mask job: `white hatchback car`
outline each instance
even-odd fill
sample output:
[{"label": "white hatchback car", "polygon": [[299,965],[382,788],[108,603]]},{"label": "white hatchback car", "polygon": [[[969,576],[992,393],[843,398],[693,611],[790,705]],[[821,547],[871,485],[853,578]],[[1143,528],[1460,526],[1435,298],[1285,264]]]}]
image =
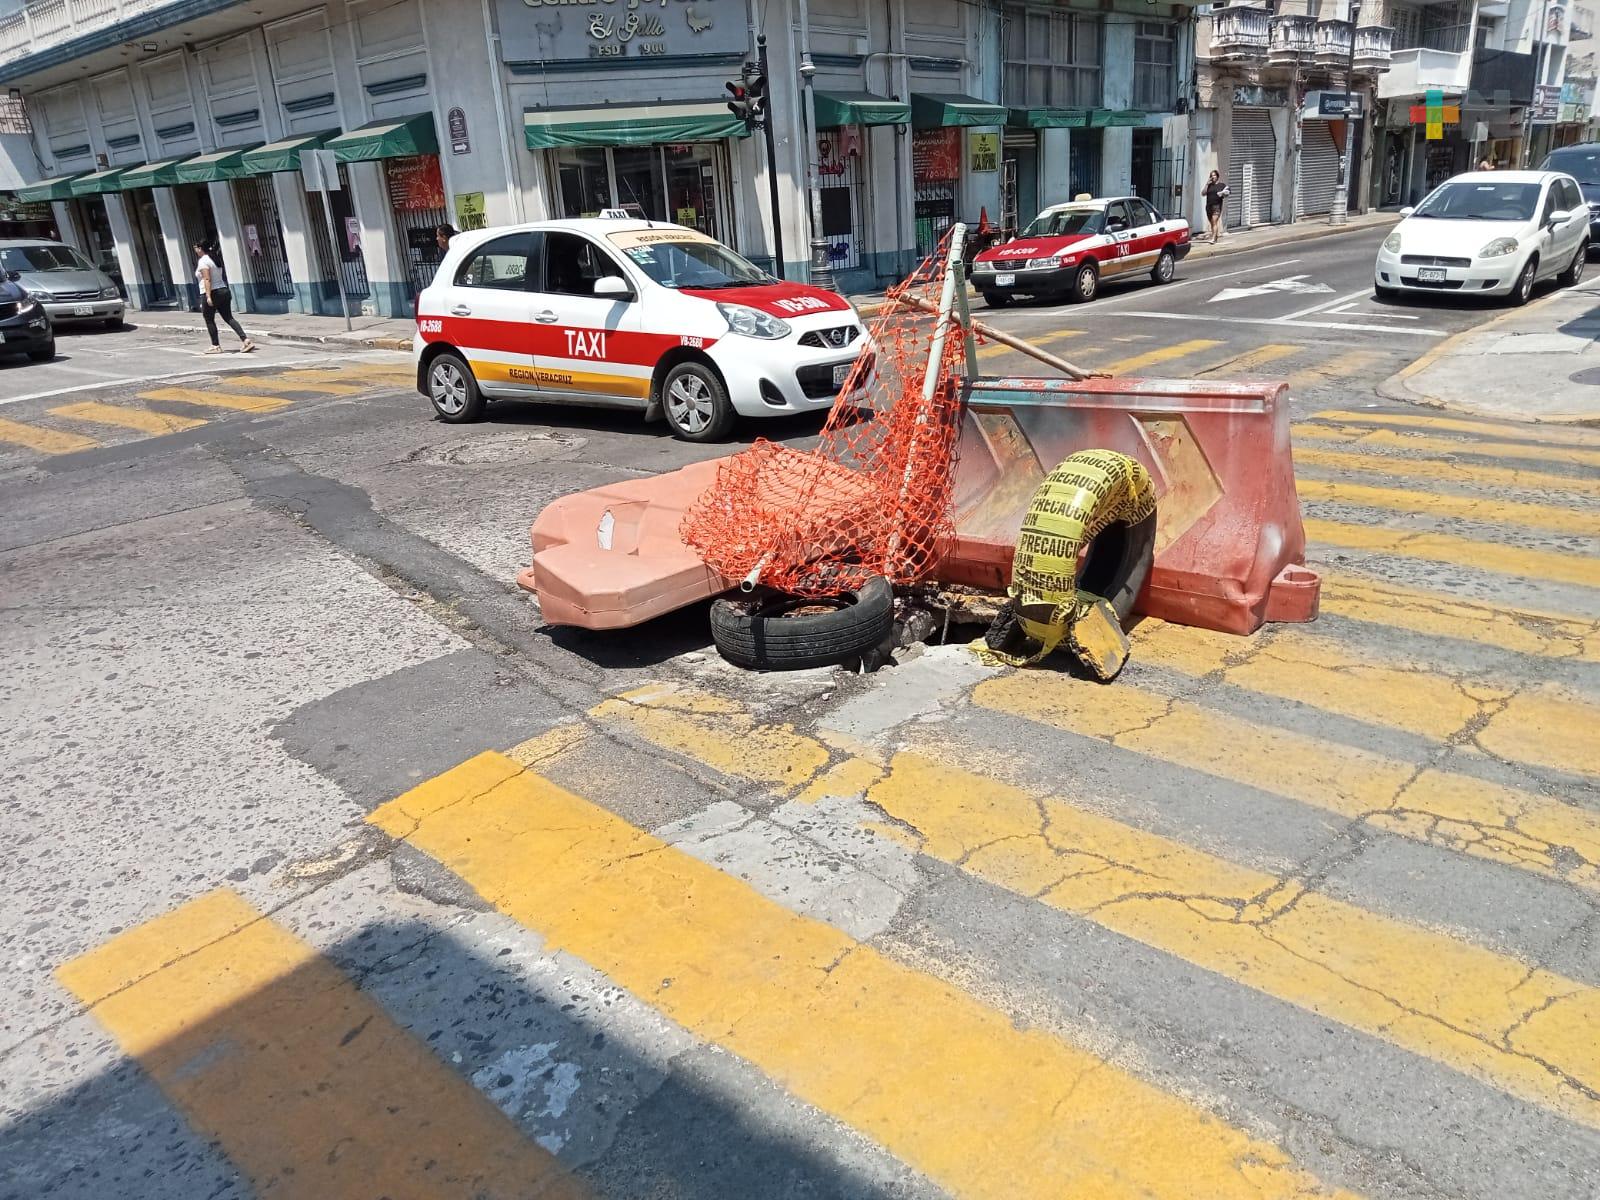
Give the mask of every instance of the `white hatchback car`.
[{"label": "white hatchback car", "polygon": [[1589,213],[1576,180],[1565,174],[1543,171],[1486,171],[1460,174],[1434,188],[1417,207],[1401,209],[1402,220],[1381,244],[1375,264],[1374,291],[1379,298],[1390,298],[1403,292],[1509,296],[1512,304],[1525,304],[1537,281],[1554,276],[1567,286],[1581,280],[1587,258]]},{"label": "white hatchback car", "polygon": [[737,416],[764,417],[831,407],[867,339],[859,316],[846,300],[831,291],[774,279],[722,244],[691,228],[610,214],[595,218],[559,220],[457,234],[417,305],[416,384],[445,422],[480,419],[486,398],[511,398],[640,409],[648,417],[664,415],[675,434],[693,442],[724,437]]}]

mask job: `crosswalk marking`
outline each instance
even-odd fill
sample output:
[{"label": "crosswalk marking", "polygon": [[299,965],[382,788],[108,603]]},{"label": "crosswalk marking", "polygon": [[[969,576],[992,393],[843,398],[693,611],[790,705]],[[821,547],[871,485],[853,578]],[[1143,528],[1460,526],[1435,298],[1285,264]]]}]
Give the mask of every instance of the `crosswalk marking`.
[{"label": "crosswalk marking", "polygon": [[1467,496],[1446,492],[1396,489],[1348,482],[1306,478],[1302,476],[1295,482],[1301,501],[1316,501],[1382,509],[1405,513],[1419,513],[1463,519],[1486,524],[1521,526],[1600,538],[1600,510],[1583,510],[1552,505],[1522,503],[1484,496]]},{"label": "crosswalk marking", "polygon": [[186,387],[167,387],[140,393],[140,399],[228,409],[238,411],[257,413],[271,413],[290,406],[292,402],[279,396],[260,396],[242,395],[218,389],[201,389]]},{"label": "crosswalk marking", "polygon": [[1057,1036],[1026,1029],[950,985],[896,962],[828,925],[794,914],[730,876],[685,854],[498,754],[490,752],[378,808],[368,820],[442,862],[508,915],[594,967],[692,1032],[741,1056],[807,1103],[861,1131],[912,1167],[964,1197],[1065,1196],[1237,1200],[1330,1195],[1279,1151]]},{"label": "crosswalk marking", "polygon": [[583,1195],[547,1152],[529,1142],[489,1100],[435,1057],[326,959],[229,890],[213,892],[126,933],[58,969],[58,977],[156,1082],[201,1136],[215,1140],[260,1194],[294,1200],[381,1196],[575,1199]]},{"label": "crosswalk marking", "polygon": [[1600,446],[1600,432],[1573,427],[1546,424],[1532,425],[1514,423],[1470,420],[1416,413],[1394,413],[1360,410],[1330,410],[1313,414],[1315,419],[1338,422],[1375,424],[1399,427],[1418,431],[1443,430],[1511,440],[1584,447]]},{"label": "crosswalk marking", "polygon": [[1470,440],[1409,433],[1390,429],[1364,429],[1354,426],[1300,422],[1293,426],[1293,436],[1299,439],[1351,444],[1360,447],[1380,447],[1450,455],[1463,454],[1559,463],[1577,466],[1600,467],[1600,448],[1589,449],[1560,445]]},{"label": "crosswalk marking", "polygon": [[1527,579],[1540,579],[1600,588],[1600,557],[1523,548],[1441,533],[1357,525],[1307,517],[1302,521],[1309,540],[1346,549],[1440,562]]},{"label": "crosswalk marking", "polygon": [[[1043,347],[1064,340],[1083,335],[1084,330],[1076,329],[1061,329],[1035,336],[1030,335],[1025,338],[1034,345]],[[993,343],[979,348],[977,352],[979,358],[988,358],[1008,354],[1021,353],[1011,347],[1001,343]]]},{"label": "crosswalk marking", "polygon": [[1329,383],[1332,379],[1366,377],[1393,356],[1377,351],[1341,350],[1315,363],[1290,374],[1285,380],[1292,393],[1311,385]]},{"label": "crosswalk marking", "polygon": [[90,423],[110,425],[156,435],[178,432],[208,424],[206,420],[156,412],[149,410],[96,402],[82,402],[55,407],[49,410],[53,415]]},{"label": "crosswalk marking", "polygon": [[20,446],[49,455],[63,454],[96,448],[102,444],[98,440],[81,435],[54,430],[7,419],[0,418],[0,442]]},{"label": "crosswalk marking", "polygon": [[1219,341],[1210,339],[1191,339],[1099,365],[1095,368],[1114,376],[1128,374],[1210,349],[1223,344]]},{"label": "crosswalk marking", "polygon": [[289,379],[290,371],[255,377],[230,376],[223,381],[228,388],[238,391],[249,391],[273,393],[296,392],[342,396],[357,395],[369,389],[358,384],[334,382],[317,379]]},{"label": "crosswalk marking", "polygon": [[1226,373],[1235,374],[1254,372],[1272,363],[1301,352],[1304,347],[1287,344],[1267,344],[1234,356],[1201,370],[1198,374],[1213,375]]},{"label": "crosswalk marking", "polygon": [[1574,496],[1600,498],[1600,478],[1558,475],[1529,469],[1452,462],[1434,459],[1420,459],[1332,450],[1295,442],[1292,453],[1296,465],[1377,475],[1390,479],[1420,479],[1447,482],[1460,486],[1477,486],[1487,490],[1518,489],[1533,491],[1548,489],[1564,490]]}]

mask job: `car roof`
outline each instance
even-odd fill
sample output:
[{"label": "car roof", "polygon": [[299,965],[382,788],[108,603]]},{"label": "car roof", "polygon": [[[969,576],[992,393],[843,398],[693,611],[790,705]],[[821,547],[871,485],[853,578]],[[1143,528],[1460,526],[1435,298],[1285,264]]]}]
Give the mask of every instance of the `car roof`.
[{"label": "car roof", "polygon": [[700,232],[691,228],[670,222],[628,218],[585,217],[549,219],[461,232],[472,233],[475,242],[479,235],[501,235],[518,232],[563,230],[598,235],[654,229],[668,229]]},{"label": "car roof", "polygon": [[15,238],[11,239],[0,239],[0,248],[18,248],[40,246],[63,246],[67,243],[40,238]]},{"label": "car roof", "polygon": [[1444,182],[1491,183],[1542,183],[1565,172],[1533,170],[1495,170],[1465,172],[1454,176]]},{"label": "car roof", "polygon": [[1047,207],[1041,212],[1050,212],[1070,210],[1099,210],[1118,200],[1131,199],[1135,197],[1111,196],[1069,201],[1056,204]]}]

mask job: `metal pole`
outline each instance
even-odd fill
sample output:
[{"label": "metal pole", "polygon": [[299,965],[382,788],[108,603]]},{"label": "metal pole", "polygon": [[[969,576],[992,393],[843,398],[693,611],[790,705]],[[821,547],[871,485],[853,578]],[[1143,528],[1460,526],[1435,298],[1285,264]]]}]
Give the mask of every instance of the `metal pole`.
[{"label": "metal pole", "polygon": [[822,231],[822,208],[820,180],[817,170],[817,135],[815,101],[813,82],[816,68],[810,56],[809,37],[809,16],[807,0],[798,0],[800,26],[800,56],[799,71],[802,77],[804,94],[804,149],[809,200],[810,232],[810,247],[809,280],[813,285],[831,290],[834,284],[829,255],[829,245]]},{"label": "metal pole", "polygon": [[1535,31],[1535,48],[1536,68],[1532,92],[1528,105],[1525,109],[1519,166],[1526,169],[1530,161],[1534,106],[1543,82],[1545,63],[1545,32],[1548,19],[1549,0],[1545,0],[1540,9],[1539,24]]},{"label": "metal pole", "polygon": [[1338,184],[1329,223],[1339,226],[1347,223],[1354,143],[1354,123],[1352,115],[1353,95],[1353,78],[1356,32],[1360,11],[1360,4],[1352,0],[1349,6],[1350,20],[1350,41],[1347,55],[1345,97],[1345,146],[1341,156]]},{"label": "metal pole", "polygon": [[766,91],[766,101],[763,123],[766,153],[774,254],[774,272],[779,279],[786,279],[785,269],[778,181],[777,174],[778,165],[775,148],[774,122],[772,108],[772,83],[769,67],[767,39],[763,33],[757,37],[758,63]]},{"label": "metal pole", "polygon": [[332,218],[330,196],[325,175],[319,174],[323,213],[330,244],[330,251],[334,260],[335,284],[339,297],[347,333],[353,330],[340,267],[341,259],[339,244],[335,239],[335,230]]}]

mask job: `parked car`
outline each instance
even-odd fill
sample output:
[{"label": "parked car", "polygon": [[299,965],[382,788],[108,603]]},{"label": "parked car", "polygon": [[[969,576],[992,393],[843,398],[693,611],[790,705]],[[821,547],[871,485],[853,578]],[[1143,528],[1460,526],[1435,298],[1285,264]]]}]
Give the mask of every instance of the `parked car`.
[{"label": "parked car", "polygon": [[35,361],[48,361],[55,356],[54,330],[49,316],[42,305],[31,297],[19,282],[17,275],[0,273],[0,354],[25,354]]},{"label": "parked car", "polygon": [[1074,201],[1045,209],[1014,239],[975,255],[970,279],[990,307],[1003,307],[1020,295],[1092,301],[1103,282],[1146,274],[1159,284],[1172,280],[1176,264],[1190,252],[1190,230],[1186,220],[1164,218],[1139,197],[1115,197]]},{"label": "parked car", "polygon": [[125,303],[115,281],[85,258],[77,249],[58,242],[30,239],[0,240],[0,272],[17,272],[22,285],[31,296],[43,304],[53,323],[98,322],[110,328],[120,327],[124,319]]},{"label": "parked car", "polygon": [[480,419],[487,399],[512,398],[636,409],[647,416],[663,415],[676,435],[692,442],[720,439],[738,416],[757,418],[827,409],[834,403],[867,339],[858,314],[844,298],[830,291],[775,279],[702,232],[679,225],[645,221],[616,209],[595,218],[556,220],[456,234],[417,306],[416,384],[444,422]]},{"label": "parked car", "polygon": [[1577,182],[1568,174],[1544,171],[1489,171],[1460,174],[1435,187],[1415,208],[1401,208],[1402,220],[1381,244],[1375,264],[1374,291],[1380,299],[1407,293],[1507,296],[1514,305],[1526,303],[1537,281],[1554,276],[1565,286],[1581,280],[1587,258],[1590,216]]},{"label": "parked car", "polygon": [[1600,141],[1559,148],[1549,154],[1541,165],[1541,170],[1565,173],[1573,178],[1579,186],[1588,214],[1590,243],[1591,251],[1600,244]]}]

